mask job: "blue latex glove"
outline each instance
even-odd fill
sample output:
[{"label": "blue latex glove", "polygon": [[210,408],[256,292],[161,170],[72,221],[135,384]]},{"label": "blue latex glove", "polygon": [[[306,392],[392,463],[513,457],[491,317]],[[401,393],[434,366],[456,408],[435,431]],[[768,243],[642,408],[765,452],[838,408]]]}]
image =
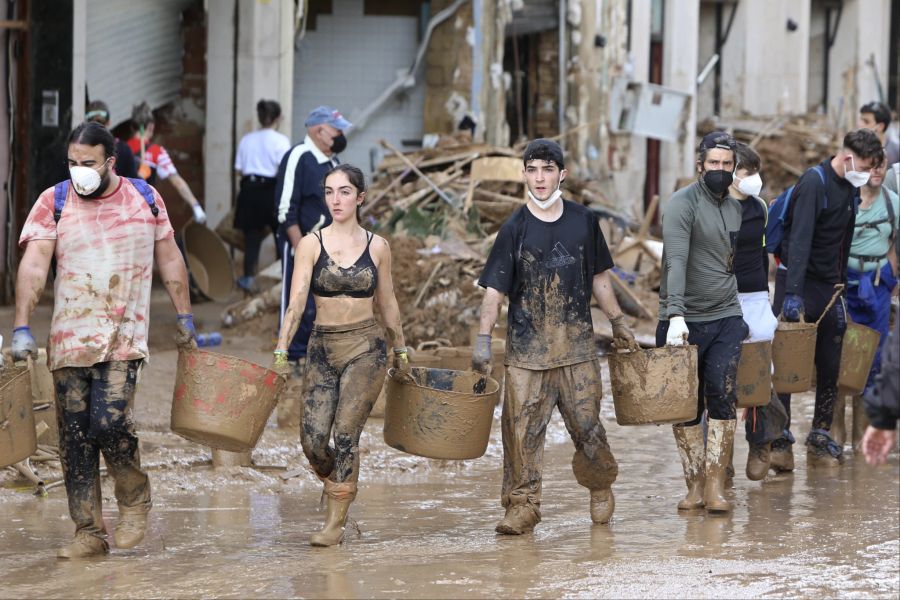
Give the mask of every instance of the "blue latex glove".
[{"label": "blue latex glove", "polygon": [[26,360],[29,354],[35,359],[38,354],[38,348],[29,326],[14,328],[11,348],[13,360],[18,361]]},{"label": "blue latex glove", "polygon": [[782,313],[786,321],[791,322],[799,322],[805,313],[803,300],[799,295],[792,293],[786,293],[782,308]]},{"label": "blue latex glove", "polygon": [[176,346],[181,350],[192,350],[197,348],[195,340],[196,332],[193,320],[193,314],[178,314],[177,319],[177,330],[175,338]]}]

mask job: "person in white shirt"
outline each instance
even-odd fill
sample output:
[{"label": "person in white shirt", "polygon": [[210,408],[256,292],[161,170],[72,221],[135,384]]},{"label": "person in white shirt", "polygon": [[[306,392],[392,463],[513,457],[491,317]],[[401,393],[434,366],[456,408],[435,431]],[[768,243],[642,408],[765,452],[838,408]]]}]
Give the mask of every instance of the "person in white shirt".
[{"label": "person in white shirt", "polygon": [[250,293],[256,292],[255,277],[259,259],[260,248],[268,229],[275,235],[278,227],[275,218],[275,191],[277,171],[282,158],[291,146],[289,138],[276,130],[282,120],[280,104],[276,101],[261,99],[257,105],[257,113],[261,128],[242,137],[237,150],[234,167],[241,180],[234,220],[234,227],[243,231],[245,240],[244,259],[244,272],[237,282],[240,288]]}]

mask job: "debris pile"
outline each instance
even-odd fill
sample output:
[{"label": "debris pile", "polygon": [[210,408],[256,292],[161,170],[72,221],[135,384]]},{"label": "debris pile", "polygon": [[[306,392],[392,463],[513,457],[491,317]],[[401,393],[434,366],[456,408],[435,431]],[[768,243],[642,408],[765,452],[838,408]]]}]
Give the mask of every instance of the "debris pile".
[{"label": "debris pile", "polygon": [[698,134],[702,135],[716,129],[728,130],[737,140],[748,144],[760,154],[762,165],[761,173],[764,183],[763,196],[770,201],[788,187],[795,184],[800,175],[807,169],[834,154],[839,147],[841,140],[841,133],[826,115],[806,114],[802,115],[783,115],[770,118],[747,117],[714,124],[708,121],[698,126]]}]

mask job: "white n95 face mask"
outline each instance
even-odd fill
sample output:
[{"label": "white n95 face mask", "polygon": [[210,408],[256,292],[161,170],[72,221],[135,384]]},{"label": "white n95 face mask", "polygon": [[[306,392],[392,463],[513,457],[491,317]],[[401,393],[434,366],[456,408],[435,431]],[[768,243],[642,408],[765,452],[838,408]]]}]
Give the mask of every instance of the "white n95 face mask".
[{"label": "white n95 face mask", "polygon": [[529,189],[527,193],[529,197],[537,206],[543,210],[545,210],[552,206],[562,195],[560,188],[562,181],[558,182],[557,188],[546,201],[542,201],[534,196]]},{"label": "white n95 face mask", "polygon": [[851,154],[851,162],[853,169],[845,171],[845,179],[849,182],[856,188],[860,188],[867,183],[870,177],[870,173],[857,171],[855,169],[855,160]]},{"label": "white n95 face mask", "polygon": [[71,180],[76,192],[80,195],[85,196],[90,195],[98,189],[101,183],[101,176],[97,171],[90,167],[78,166],[73,166],[69,168]]},{"label": "white n95 face mask", "polygon": [[757,173],[742,179],[737,177],[734,178],[738,181],[737,189],[743,194],[749,196],[758,196],[761,191],[763,183],[760,175]]}]

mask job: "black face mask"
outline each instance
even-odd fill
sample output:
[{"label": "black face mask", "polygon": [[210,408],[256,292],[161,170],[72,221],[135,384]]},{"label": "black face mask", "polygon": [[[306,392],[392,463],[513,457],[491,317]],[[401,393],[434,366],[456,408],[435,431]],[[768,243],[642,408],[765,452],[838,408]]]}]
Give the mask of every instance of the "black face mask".
[{"label": "black face mask", "polygon": [[347,140],[343,133],[339,133],[338,135],[332,138],[332,144],[330,148],[333,153],[338,154],[342,152],[346,148],[347,144]]},{"label": "black face mask", "polygon": [[703,175],[703,181],[711,192],[718,197],[723,197],[733,182],[733,175],[731,171],[721,170],[708,170]]}]

